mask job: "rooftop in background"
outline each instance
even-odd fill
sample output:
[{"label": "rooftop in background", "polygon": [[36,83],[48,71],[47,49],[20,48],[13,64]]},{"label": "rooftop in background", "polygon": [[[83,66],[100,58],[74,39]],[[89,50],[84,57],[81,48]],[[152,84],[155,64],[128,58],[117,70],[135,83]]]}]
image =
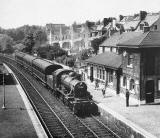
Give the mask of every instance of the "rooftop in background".
[{"label": "rooftop in background", "polygon": [[107,52],[100,54],[96,56],[90,58],[84,61],[87,62],[95,64],[101,65],[115,69],[117,69],[121,66],[122,62],[121,55],[116,54],[111,52]]},{"label": "rooftop in background", "polygon": [[160,31],[150,31],[148,32],[140,34],[142,35],[136,36],[126,41],[120,42],[117,44],[118,46],[123,47],[136,47],[140,48],[151,47],[160,47]]},{"label": "rooftop in background", "polygon": [[120,43],[121,43],[134,37],[137,36],[137,37],[141,35],[143,33],[141,32],[125,32],[121,34],[118,32],[116,33],[114,33],[111,37],[107,39],[101,44],[99,45],[102,46],[107,46],[105,47],[109,46],[108,47],[112,46],[113,47],[117,47],[117,44]]},{"label": "rooftop in background", "polygon": [[136,14],[132,16],[124,16],[123,18],[119,23],[123,24],[123,26],[125,30],[129,30],[136,29],[137,26],[139,25],[140,21],[142,22],[146,22],[148,25],[149,26],[150,26],[157,21],[160,16],[160,14],[158,13],[147,13],[145,17],[143,14],[144,18],[144,19],[141,20],[141,15],[140,14]]}]

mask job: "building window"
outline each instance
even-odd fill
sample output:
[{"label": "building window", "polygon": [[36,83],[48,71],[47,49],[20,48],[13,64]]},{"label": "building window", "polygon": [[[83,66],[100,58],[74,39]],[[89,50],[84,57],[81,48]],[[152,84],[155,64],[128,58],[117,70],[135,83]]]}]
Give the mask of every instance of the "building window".
[{"label": "building window", "polygon": [[154,25],[154,30],[157,30],[157,25]]},{"label": "building window", "polygon": [[102,79],[102,70],[100,68],[100,74],[99,72],[100,76],[100,79]]},{"label": "building window", "polygon": [[127,79],[125,75],[123,78],[123,86],[124,88],[127,84]]},{"label": "building window", "polygon": [[98,79],[100,75],[99,74],[99,69],[97,67],[97,77]]},{"label": "building window", "polygon": [[105,80],[105,70],[102,70],[102,79]]},{"label": "building window", "polygon": [[130,82],[130,90],[134,90],[135,86],[135,83],[133,79],[131,79]]},{"label": "building window", "polygon": [[132,66],[133,60],[133,56],[134,55],[130,54],[128,56],[128,64],[126,65],[131,66]]},{"label": "building window", "polygon": [[110,71],[109,74],[109,81],[108,79],[109,83],[111,83],[113,82],[113,71]]}]

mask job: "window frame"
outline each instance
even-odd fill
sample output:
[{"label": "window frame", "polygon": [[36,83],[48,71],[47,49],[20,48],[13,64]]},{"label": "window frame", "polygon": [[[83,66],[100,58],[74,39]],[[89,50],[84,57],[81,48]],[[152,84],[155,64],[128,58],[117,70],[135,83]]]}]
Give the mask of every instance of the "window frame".
[{"label": "window frame", "polygon": [[134,60],[133,54],[128,54],[127,65],[127,67],[131,67],[132,69],[133,65],[133,58]]},{"label": "window frame", "polygon": [[109,75],[108,78],[108,83],[111,83],[109,84],[113,83],[113,71],[109,71],[108,74]]},{"label": "window frame", "polygon": [[132,90],[130,91],[135,90],[135,80],[133,79],[130,80],[130,84],[129,89]]}]

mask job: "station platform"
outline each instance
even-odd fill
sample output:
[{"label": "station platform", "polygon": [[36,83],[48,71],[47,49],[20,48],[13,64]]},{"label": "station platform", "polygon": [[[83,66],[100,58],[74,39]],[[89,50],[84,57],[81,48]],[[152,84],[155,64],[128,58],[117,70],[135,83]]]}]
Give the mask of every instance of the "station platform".
[{"label": "station platform", "polygon": [[160,138],[160,103],[152,104],[149,105],[145,104],[140,104],[140,102],[134,99],[130,98],[130,102],[129,100],[130,106],[126,108],[126,100],[124,95],[116,95],[116,93],[114,90],[107,88],[106,90],[105,97],[103,96],[101,87],[100,89],[95,90],[95,85],[89,81],[85,81],[88,85],[88,90],[91,94],[93,96],[93,100],[96,102],[99,108],[101,113],[106,119],[111,127],[113,126],[121,133],[126,133],[126,138]]},{"label": "station platform", "polygon": [[[0,131],[0,138],[47,138],[47,136],[45,132],[30,103],[22,88],[18,82],[16,78],[13,77],[14,75],[12,71],[5,65],[6,70],[7,68],[8,75],[11,75],[14,79],[13,78],[14,82],[8,84],[6,83],[6,85],[0,85]],[[4,90],[5,92],[5,109],[2,109],[3,104]],[[6,76],[5,77],[5,82],[6,80],[7,82]],[[3,81],[1,77],[0,81]]]}]

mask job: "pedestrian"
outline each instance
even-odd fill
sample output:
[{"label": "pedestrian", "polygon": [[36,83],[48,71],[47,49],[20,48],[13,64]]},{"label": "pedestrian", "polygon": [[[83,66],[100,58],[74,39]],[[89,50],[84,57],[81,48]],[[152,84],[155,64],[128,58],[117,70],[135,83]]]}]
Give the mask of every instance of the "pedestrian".
[{"label": "pedestrian", "polygon": [[102,89],[102,94],[105,99],[105,88]]},{"label": "pedestrian", "polygon": [[129,105],[129,98],[130,94],[128,89],[126,89],[126,107],[130,106]]}]

